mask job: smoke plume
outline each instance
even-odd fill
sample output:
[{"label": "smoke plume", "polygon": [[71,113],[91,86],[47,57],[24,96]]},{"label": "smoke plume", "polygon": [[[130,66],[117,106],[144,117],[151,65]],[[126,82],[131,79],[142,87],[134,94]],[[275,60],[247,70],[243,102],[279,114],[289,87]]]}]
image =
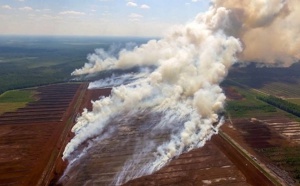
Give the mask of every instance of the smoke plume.
[{"label": "smoke plume", "polygon": [[300,59],[300,42],[299,31],[300,21],[298,18],[300,15],[300,2],[296,0],[271,0],[267,1],[259,0],[252,1],[242,0],[232,0],[226,1],[218,0],[214,0],[214,7],[225,7],[231,11],[230,25],[228,29],[228,34],[233,34],[234,37],[241,39],[244,49],[238,59],[244,62],[257,62],[264,66],[289,66]]},{"label": "smoke plume", "polygon": [[[192,149],[200,147],[216,132],[223,121],[218,115],[223,109],[225,97],[219,84],[226,76],[231,66],[238,61],[242,63],[253,62],[267,66],[288,66],[300,59],[300,44],[299,40],[300,20],[300,2],[296,0],[271,0],[267,1],[259,0],[212,0],[212,5],[207,12],[199,14],[193,22],[172,28],[164,38],[159,40],[152,40],[147,43],[129,50],[121,50],[117,56],[109,55],[100,50],[88,58],[89,62],[80,69],[74,70],[73,75],[87,74],[110,69],[126,69],[138,66],[156,66],[154,71],[144,71],[140,74],[134,74],[124,77],[115,77],[91,83],[90,87],[114,86],[110,96],[93,102],[93,110],[89,112],[85,110],[79,118],[72,130],[76,135],[66,147],[63,158],[72,161],[92,149],[94,143],[98,143],[105,138],[111,138],[120,127],[120,121],[126,118],[135,117],[142,115],[158,115],[160,119],[154,122],[145,121],[139,125],[147,125],[152,127],[147,129],[147,135],[140,139],[139,151],[145,153],[135,153],[126,161],[122,170],[117,174],[114,184],[121,184],[131,179],[152,173],[165,165],[173,158]],[[152,137],[160,133],[168,134],[164,141],[156,142]],[[94,139],[84,151],[77,152],[79,147],[85,142]],[[130,123],[122,122],[122,126],[130,127]],[[149,161],[140,161],[148,158]],[[134,170],[129,173],[127,170]]]}]

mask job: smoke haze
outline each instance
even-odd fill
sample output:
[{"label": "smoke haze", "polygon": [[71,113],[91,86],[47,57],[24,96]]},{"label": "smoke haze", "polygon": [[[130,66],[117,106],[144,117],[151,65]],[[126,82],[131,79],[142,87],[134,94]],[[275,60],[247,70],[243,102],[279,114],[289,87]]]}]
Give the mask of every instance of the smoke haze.
[{"label": "smoke haze", "polygon": [[[137,47],[121,50],[118,55],[111,55],[102,50],[98,50],[88,57],[89,62],[80,69],[75,70],[72,74],[77,75],[92,73],[112,69],[126,69],[138,66],[156,66],[154,70],[110,78],[91,83],[90,88],[113,86],[111,96],[93,102],[93,110],[89,113],[86,109],[79,118],[72,130],[76,135],[66,147],[63,158],[72,162],[76,161],[88,153],[93,151],[93,146],[105,139],[112,138],[120,128],[131,127],[131,122],[124,122],[128,118],[134,118],[138,116],[149,115],[148,120],[140,123],[141,127],[148,124],[147,135],[140,139],[139,146],[139,154],[136,150],[124,163],[123,169],[117,174],[113,183],[117,185],[124,183],[134,178],[153,173],[165,165],[173,158],[187,151],[203,146],[210,137],[217,132],[219,127],[224,121],[218,116],[222,112],[226,97],[219,85],[226,76],[231,66],[236,62],[245,63],[254,61],[263,66],[288,66],[300,59],[299,46],[300,6],[300,2],[295,0],[286,1],[282,0],[271,0],[267,1],[259,0],[252,1],[240,0],[213,0],[211,8],[206,12],[198,15],[193,22],[172,28],[162,40],[152,40],[147,43]],[[162,133],[167,134],[163,141],[158,142],[154,140],[154,136]],[[89,145],[83,150],[78,150],[81,145],[89,140]],[[140,161],[148,158],[148,161]],[[129,173],[127,170],[134,170]],[[149,117],[153,115],[157,117]]]},{"label": "smoke haze", "polygon": [[299,31],[300,21],[298,18],[300,15],[300,2],[296,0],[271,0],[267,1],[259,0],[252,1],[242,0],[229,0],[231,1],[214,0],[215,7],[225,7],[231,11],[231,17],[229,29],[229,34],[232,34],[236,37],[241,39],[244,49],[239,58],[240,61],[247,62],[254,61],[264,66],[289,66],[300,59],[300,54]]}]

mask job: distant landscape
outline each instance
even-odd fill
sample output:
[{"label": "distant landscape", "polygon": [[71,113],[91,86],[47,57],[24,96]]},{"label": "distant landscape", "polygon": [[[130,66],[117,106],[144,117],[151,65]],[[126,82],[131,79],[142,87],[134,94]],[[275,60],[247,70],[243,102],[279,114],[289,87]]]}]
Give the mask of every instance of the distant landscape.
[{"label": "distant landscape", "polygon": [[74,1],[68,0],[5,0],[0,3],[0,186],[163,186],[249,186],[300,186],[300,0],[225,0],[185,0],[169,1],[129,0],[123,1],[107,0]]},{"label": "distant landscape", "polygon": [[[140,45],[147,42],[150,38],[70,37],[42,37],[0,36],[0,122],[4,131],[2,135],[3,143],[0,147],[4,149],[10,143],[20,144],[27,143],[23,138],[25,131],[14,123],[26,124],[36,131],[24,138],[32,145],[16,148],[11,145],[11,152],[18,150],[22,153],[21,162],[29,162],[28,157],[40,157],[33,149],[39,147],[35,143],[41,139],[50,141],[51,135],[44,135],[36,136],[42,131],[47,134],[50,129],[54,133],[52,139],[58,140],[60,136],[54,132],[58,130],[63,134],[64,144],[58,143],[48,147],[48,155],[59,157],[51,160],[45,158],[44,162],[47,167],[40,165],[40,170],[52,170],[50,166],[59,167],[57,173],[49,172],[45,177],[37,178],[32,174],[33,180],[25,178],[26,171],[35,172],[24,168],[24,178],[19,176],[19,160],[10,160],[10,151],[7,152],[7,161],[2,162],[4,168],[0,169],[3,174],[2,182],[11,183],[16,180],[20,180],[27,179],[26,183],[36,183],[30,181],[39,179],[47,183],[55,183],[62,174],[65,167],[62,166],[61,154],[64,146],[70,139],[70,129],[73,125],[77,116],[82,113],[83,108],[91,108],[91,101],[110,94],[110,89],[87,90],[87,82],[74,82],[71,72],[83,66],[89,53],[93,53],[95,49],[101,48],[115,56],[117,56],[120,49],[127,46]],[[243,155],[275,185],[284,179],[284,183],[300,184],[300,160],[299,156],[300,150],[299,146],[300,140],[300,63],[296,63],[288,68],[266,67],[257,67],[254,63],[243,67],[236,65],[231,68],[227,77],[220,85],[227,96],[224,114],[226,122],[221,129],[220,136],[237,144],[236,149],[244,149],[247,153]],[[240,170],[239,164],[226,150],[222,149],[216,136],[202,149],[198,149],[196,155],[209,152],[213,154],[209,157],[216,158],[221,158],[213,153],[212,149],[204,150],[211,147],[212,143],[218,147],[233,163]],[[87,166],[88,170],[94,171],[92,175],[105,176],[100,170],[105,170],[114,176],[116,166],[108,168],[102,163],[101,155],[105,156],[105,152],[99,151],[99,158],[95,157],[90,166],[97,164],[97,169],[91,169]],[[122,153],[128,153],[127,144],[116,144],[125,150],[120,153],[119,148],[113,149],[109,155],[116,164],[122,159]],[[169,174],[163,171],[169,170],[169,165],[150,178],[160,183],[159,175]],[[76,183],[83,184],[90,175],[80,174]],[[197,160],[192,158],[181,165],[180,158],[174,160],[176,166],[188,166],[189,161]],[[146,124],[147,117],[143,116],[137,119],[132,130],[145,120]],[[239,175],[241,179],[247,179],[253,175],[247,171],[243,173],[246,178]],[[47,117],[52,118],[54,123],[42,125],[38,122],[49,122]],[[223,171],[224,167],[216,161],[212,160],[220,170]],[[15,126],[13,136],[8,133],[10,126]],[[6,173],[6,167],[11,167],[16,172]],[[99,180],[106,184],[114,177],[110,176],[107,180]],[[206,166],[206,161],[199,161],[197,165]],[[79,170],[86,170],[84,162]],[[132,135],[124,130],[122,135]],[[176,176],[184,181],[185,177]],[[9,166],[6,162],[15,163]],[[110,141],[101,145],[109,145]],[[265,171],[266,167],[271,173]],[[31,126],[31,122],[37,123]],[[228,176],[232,176],[229,170]],[[121,136],[115,135],[116,139]],[[137,178],[136,182],[142,181]],[[56,102],[57,98],[62,100]]]},{"label": "distant landscape", "polygon": [[8,90],[23,88],[53,83],[66,82],[72,80],[71,72],[80,67],[87,61],[87,55],[94,52],[95,49],[102,48],[105,50],[109,50],[110,46],[115,47],[111,50],[119,50],[129,42],[136,45],[147,42],[150,38],[135,38],[90,37],[68,37],[34,36],[0,36],[0,85],[0,94]]}]

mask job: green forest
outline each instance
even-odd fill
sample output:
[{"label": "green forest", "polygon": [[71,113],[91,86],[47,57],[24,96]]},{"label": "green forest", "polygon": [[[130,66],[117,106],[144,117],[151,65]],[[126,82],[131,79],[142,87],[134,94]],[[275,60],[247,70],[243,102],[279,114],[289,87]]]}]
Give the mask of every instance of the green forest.
[{"label": "green forest", "polygon": [[300,106],[296,104],[292,103],[277,97],[270,95],[268,96],[257,96],[258,99],[263,101],[278,108],[294,115],[300,117]]}]

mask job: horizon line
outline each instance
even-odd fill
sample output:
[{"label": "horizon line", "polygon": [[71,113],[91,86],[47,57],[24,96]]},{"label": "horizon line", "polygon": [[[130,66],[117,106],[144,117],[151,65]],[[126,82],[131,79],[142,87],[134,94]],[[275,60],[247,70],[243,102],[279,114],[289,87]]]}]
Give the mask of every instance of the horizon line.
[{"label": "horizon line", "polygon": [[60,35],[53,34],[55,35],[39,34],[0,34],[0,37],[54,37],[52,38],[59,37],[84,37],[89,38],[87,37],[93,38],[97,38],[95,37],[102,38],[145,38],[160,39],[163,37],[155,36],[143,36],[121,35],[62,35],[64,34]]}]

